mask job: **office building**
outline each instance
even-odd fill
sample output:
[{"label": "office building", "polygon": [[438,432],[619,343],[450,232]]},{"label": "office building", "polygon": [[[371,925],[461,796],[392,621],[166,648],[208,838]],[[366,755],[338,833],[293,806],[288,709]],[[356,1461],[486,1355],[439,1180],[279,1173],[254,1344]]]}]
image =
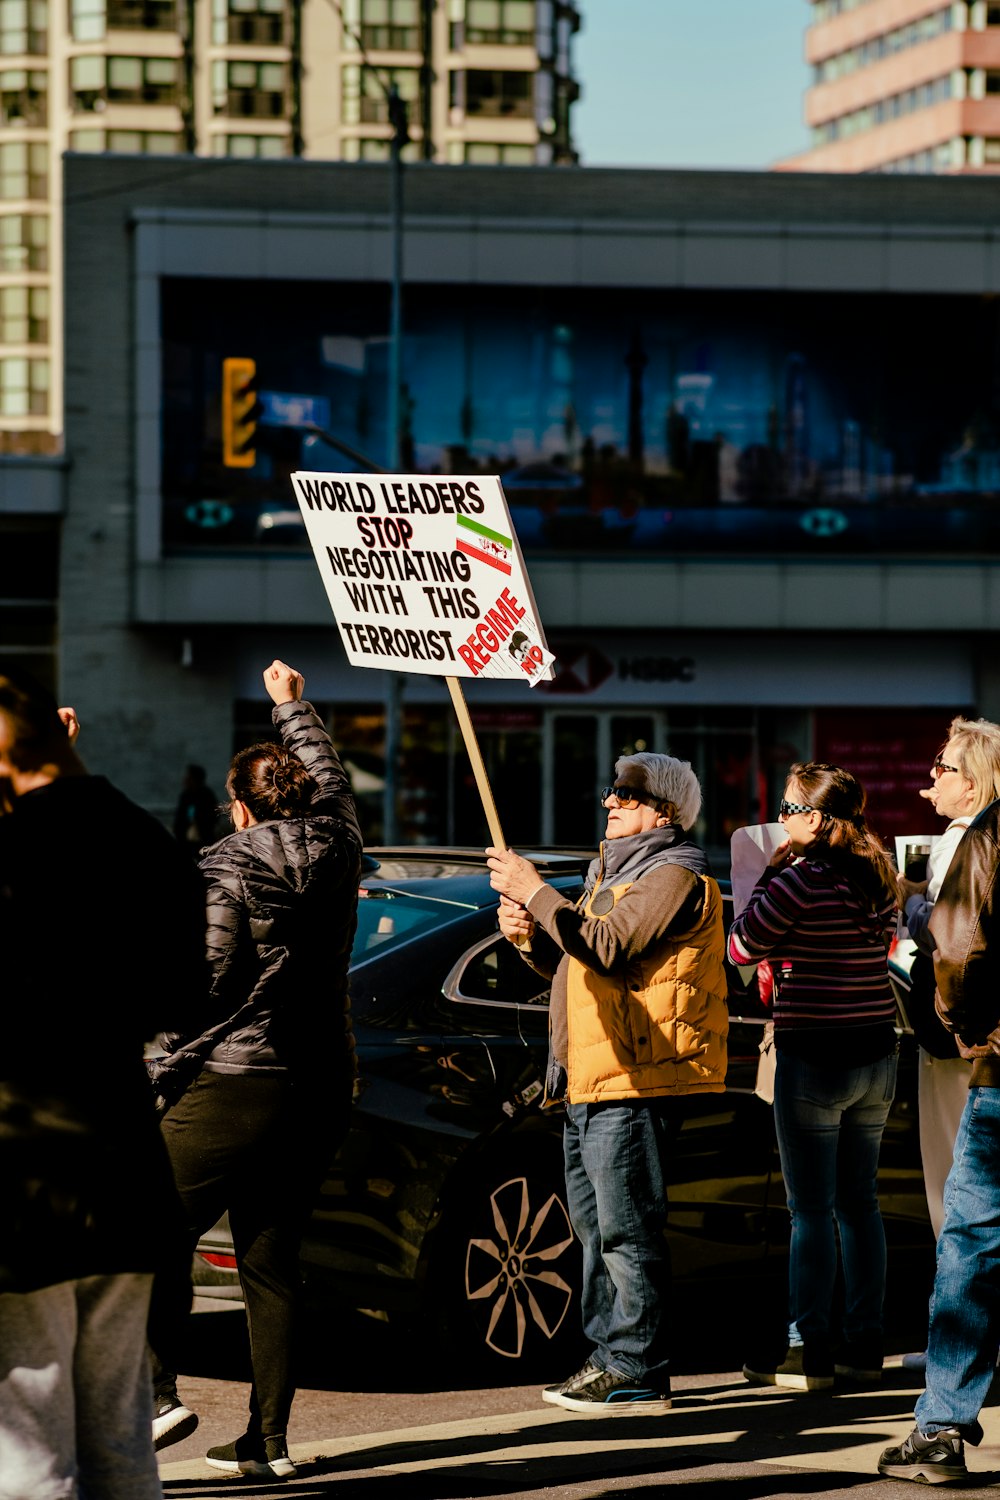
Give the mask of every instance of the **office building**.
[{"label": "office building", "polygon": [[805,116],[813,138],[810,149],[776,163],[779,170],[804,172],[993,173],[1000,171],[1000,4],[992,0],[811,0],[811,19],[806,35],[806,56],[813,74],[805,100]]},{"label": "office building", "polygon": [[[62,330],[64,285],[62,210],[64,153],[124,153],[159,157],[385,159],[393,131],[388,108],[392,88],[408,106],[410,139],[405,156],[444,163],[558,164],[574,161],[569,115],[577,92],[571,69],[571,41],[580,19],[579,7],[562,0],[178,0],[0,0],[0,453],[41,454],[59,451],[63,422]],[[156,175],[170,181],[190,168],[163,161]]]},{"label": "office building", "polygon": [[[550,683],[468,680],[463,685],[507,838],[514,844],[591,843],[604,825],[597,794],[628,749],[668,750],[693,762],[706,790],[699,831],[724,872],[732,829],[773,817],[790,762],[815,756],[855,768],[869,789],[880,834],[938,831],[932,809],[917,796],[954,713],[1000,718],[1000,242],[993,182],[929,178],[440,166],[407,167],[402,357],[403,460],[408,473],[500,475],[557,672]],[[85,760],[167,817],[188,761],[204,764],[218,789],[233,750],[271,731],[260,669],[276,654],[300,667],[353,772],[370,843],[384,837],[387,770],[397,774],[396,837],[429,843],[488,841],[473,778],[442,678],[348,664],[295,501],[290,472],[359,469],[313,430],[317,426],[376,466],[391,462],[389,288],[394,230],[385,165],[178,158],[169,177],[128,156],[67,157],[67,468],[32,459],[35,491],[0,491],[1,630],[4,646],[51,676],[83,716]],[[224,465],[222,394],[226,358],[254,360],[260,409],[248,466]]]}]

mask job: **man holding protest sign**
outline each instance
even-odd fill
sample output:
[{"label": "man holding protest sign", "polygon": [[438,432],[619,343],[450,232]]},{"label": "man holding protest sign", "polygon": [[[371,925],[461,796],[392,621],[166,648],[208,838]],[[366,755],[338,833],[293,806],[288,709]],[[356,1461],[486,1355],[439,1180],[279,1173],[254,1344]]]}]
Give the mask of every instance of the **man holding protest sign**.
[{"label": "man holding protest sign", "polygon": [[667,1315],[671,1268],[664,1233],[667,1215],[666,1182],[671,1144],[684,1117],[684,1096],[724,1091],[728,1016],[721,895],[703,852],[688,835],[701,807],[701,788],[689,764],[661,754],[640,753],[618,759],[615,784],[601,793],[608,815],[606,836],[575,907],[541,879],[533,865],[509,849],[487,849],[492,887],[500,892],[499,927],[531,966],[551,979],[550,1054],[546,1082],[547,1103],[565,1102],[564,1148],[570,1217],[583,1249],[582,1316],[592,1353],[579,1373],[543,1391],[546,1402],[585,1413],[660,1413],[671,1407]]}]

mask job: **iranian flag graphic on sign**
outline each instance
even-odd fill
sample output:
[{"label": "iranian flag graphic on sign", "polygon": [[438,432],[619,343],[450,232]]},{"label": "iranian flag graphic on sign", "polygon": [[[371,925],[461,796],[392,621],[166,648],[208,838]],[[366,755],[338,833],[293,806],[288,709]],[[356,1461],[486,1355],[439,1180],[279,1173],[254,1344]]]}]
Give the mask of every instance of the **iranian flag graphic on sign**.
[{"label": "iranian flag graphic on sign", "polygon": [[478,522],[461,515],[456,515],[456,521],[460,529],[456,545],[458,550],[479,561],[486,563],[510,576],[513,547],[513,539],[490,529]]}]

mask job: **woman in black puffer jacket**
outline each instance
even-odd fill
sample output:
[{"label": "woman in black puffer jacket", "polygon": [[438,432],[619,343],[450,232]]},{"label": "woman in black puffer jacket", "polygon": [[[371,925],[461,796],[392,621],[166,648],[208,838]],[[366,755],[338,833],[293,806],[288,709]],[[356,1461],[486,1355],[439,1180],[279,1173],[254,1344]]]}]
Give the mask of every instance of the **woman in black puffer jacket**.
[{"label": "woman in black puffer jacket", "polygon": [[[226,783],[234,832],[204,852],[199,865],[206,878],[213,1010],[205,1029],[231,1016],[195,1082],[163,1118],[162,1126],[193,1243],[227,1211],[246,1308],[253,1375],[247,1432],[233,1443],[209,1450],[207,1462],[219,1470],[271,1480],[294,1476],[285,1437],[294,1388],[291,1366],[292,1321],[299,1283],[298,1256],[302,1232],[326,1170],[346,1133],[355,1072],[348,994],[348,969],[356,919],[363,841],[348,779],[320,718],[302,697],[304,677],[276,659],[263,674],[283,743],[254,745],[235,756]],[[198,1419],[177,1397],[175,1376],[159,1365],[152,1333],[154,1373],[154,1442],[161,1448],[193,1432]],[[185,1037],[167,1036],[168,1054],[184,1044]]]}]

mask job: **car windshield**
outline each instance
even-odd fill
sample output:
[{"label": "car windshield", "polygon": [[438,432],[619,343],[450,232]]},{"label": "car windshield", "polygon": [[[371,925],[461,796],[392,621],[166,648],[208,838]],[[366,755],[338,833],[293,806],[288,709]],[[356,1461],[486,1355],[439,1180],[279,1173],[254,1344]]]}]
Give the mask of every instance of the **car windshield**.
[{"label": "car windshield", "polygon": [[464,906],[391,890],[361,890],[358,906],[358,923],[351,958],[352,965],[356,965],[373,956],[375,950],[397,945],[412,938],[453,921],[468,910]]}]

